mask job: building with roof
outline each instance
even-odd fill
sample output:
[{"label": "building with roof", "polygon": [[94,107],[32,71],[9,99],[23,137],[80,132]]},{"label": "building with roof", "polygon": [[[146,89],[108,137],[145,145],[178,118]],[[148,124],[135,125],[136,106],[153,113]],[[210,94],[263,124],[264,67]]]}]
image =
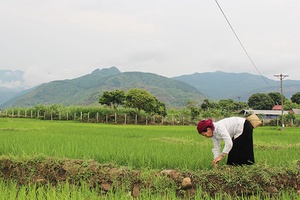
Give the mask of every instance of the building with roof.
[{"label": "building with roof", "polygon": [[273,110],[280,110],[281,112],[282,106],[280,105],[274,105],[272,109]]},{"label": "building with roof", "polygon": [[[277,119],[279,115],[280,117],[282,114],[281,108],[280,110],[254,110],[251,109],[247,110],[243,110],[245,116],[246,115],[250,115],[252,114],[261,115],[264,120],[275,119]],[[283,115],[289,114],[289,111],[283,111]]]},{"label": "building with roof", "polygon": [[290,112],[294,114],[300,114],[300,109],[292,109]]}]

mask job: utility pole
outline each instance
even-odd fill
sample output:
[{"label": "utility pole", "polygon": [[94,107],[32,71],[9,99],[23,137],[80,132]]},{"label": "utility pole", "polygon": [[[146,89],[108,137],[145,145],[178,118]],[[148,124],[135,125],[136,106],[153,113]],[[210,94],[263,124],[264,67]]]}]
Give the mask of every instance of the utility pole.
[{"label": "utility pole", "polygon": [[282,80],[286,77],[288,77],[288,75],[284,74],[286,75],[282,74],[275,74],[274,76],[279,78],[280,80],[280,85],[281,101],[281,107],[282,123],[282,129],[280,130],[284,130],[284,110],[283,95],[283,91]]}]

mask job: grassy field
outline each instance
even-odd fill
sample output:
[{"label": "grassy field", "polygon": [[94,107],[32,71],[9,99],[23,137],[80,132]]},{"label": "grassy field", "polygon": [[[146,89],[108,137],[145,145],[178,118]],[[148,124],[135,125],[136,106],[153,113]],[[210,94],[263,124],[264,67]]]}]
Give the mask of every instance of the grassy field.
[{"label": "grassy field", "polygon": [[[81,159],[93,159],[101,163],[112,163],[137,168],[163,169],[174,168],[193,170],[211,168],[212,155],[211,151],[212,147],[212,143],[210,139],[206,139],[198,134],[195,127],[191,126],[148,126],[93,124],[58,121],[46,121],[26,119],[12,119],[6,118],[0,120],[0,152],[2,155],[19,156],[29,156],[40,155]],[[286,128],[283,132],[277,127],[260,127],[254,130],[254,135],[255,155],[256,163],[263,163],[280,166],[294,162],[299,159],[300,141],[300,128]]]},{"label": "grassy field", "polygon": [[[112,163],[117,166],[125,166],[134,169],[153,170],[176,169],[186,171],[192,171],[211,170],[212,154],[211,152],[212,144],[211,140],[199,135],[194,126],[155,126],[121,125],[97,124],[60,121],[47,121],[28,119],[6,118],[0,118],[0,155],[16,158],[29,158],[39,156],[48,157],[90,160],[94,160],[100,163]],[[284,167],[294,164],[300,159],[300,128],[292,128],[288,127],[282,132],[279,127],[259,127],[254,130],[255,159],[257,165]],[[0,187],[5,188],[13,187],[13,183],[7,185],[1,182]],[[81,195],[83,194],[74,189],[74,195]],[[51,195],[51,192],[46,192],[42,196]],[[222,161],[219,165],[224,165],[226,161]]]}]

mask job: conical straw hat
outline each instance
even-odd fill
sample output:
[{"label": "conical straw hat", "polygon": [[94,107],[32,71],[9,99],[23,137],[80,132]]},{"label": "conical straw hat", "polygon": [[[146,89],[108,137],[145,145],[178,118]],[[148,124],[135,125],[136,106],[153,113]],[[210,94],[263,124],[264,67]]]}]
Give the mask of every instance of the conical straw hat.
[{"label": "conical straw hat", "polygon": [[256,114],[251,114],[253,115],[248,116],[246,119],[251,123],[254,128],[255,128],[262,124],[262,122]]}]

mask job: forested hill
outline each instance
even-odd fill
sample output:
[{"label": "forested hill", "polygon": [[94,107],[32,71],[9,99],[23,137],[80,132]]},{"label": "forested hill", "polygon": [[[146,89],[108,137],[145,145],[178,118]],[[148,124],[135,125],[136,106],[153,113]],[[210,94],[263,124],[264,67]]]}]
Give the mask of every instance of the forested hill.
[{"label": "forested hill", "polygon": [[127,91],[132,88],[145,89],[154,95],[168,106],[173,107],[181,107],[185,105],[186,101],[192,99],[200,101],[205,97],[195,88],[184,82],[150,73],[134,72],[126,72],[122,73],[115,67],[110,67],[112,68],[98,69],[91,73],[78,78],[65,80],[53,81],[49,83],[45,83],[39,86],[25,94],[14,98],[1,105],[1,107],[31,107],[40,104],[49,105],[53,104],[72,105],[98,105],[99,96],[103,93],[101,92],[119,89]]},{"label": "forested hill", "polygon": [[[248,101],[248,99],[252,94],[259,93],[280,92],[280,80],[273,80],[263,77],[259,75],[255,75],[247,73],[229,73],[218,71],[216,72],[196,73],[189,75],[184,75],[173,78],[189,84],[193,86],[204,94],[208,97],[215,100],[226,99],[230,99],[237,100],[238,97],[242,101]],[[283,79],[283,93],[286,98],[290,98],[291,96],[297,92],[300,92],[300,81]]]},{"label": "forested hill", "polygon": [[[110,68],[96,69],[91,73],[74,79],[60,80],[40,85],[18,94],[18,96],[3,103],[0,107],[31,107],[38,104],[43,104],[48,105],[52,104],[75,105],[98,105],[99,98],[103,91],[108,91],[118,89],[127,91],[132,88],[137,88],[144,89],[152,93],[161,101],[170,107],[181,107],[185,106],[187,100],[195,100],[199,102],[205,98],[209,98],[213,100],[228,99],[238,100],[246,102],[252,94],[259,93],[280,92],[280,80],[273,80],[257,75],[246,73],[228,73],[219,71],[215,72],[197,73],[170,78],[150,73],[136,72],[121,72],[115,67]],[[284,79],[283,84],[283,93],[286,98],[290,98],[294,94],[300,91],[300,81]],[[2,99],[5,98],[4,91],[1,95]]]}]

